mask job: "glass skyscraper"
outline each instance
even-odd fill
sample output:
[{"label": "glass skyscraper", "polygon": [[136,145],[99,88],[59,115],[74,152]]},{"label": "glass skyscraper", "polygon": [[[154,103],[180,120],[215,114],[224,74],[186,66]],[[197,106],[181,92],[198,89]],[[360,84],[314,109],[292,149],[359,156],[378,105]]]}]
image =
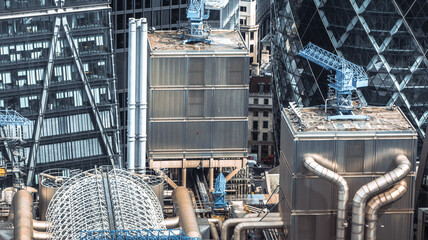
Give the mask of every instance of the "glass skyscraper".
[{"label": "glass skyscraper", "polygon": [[286,106],[291,100],[302,106],[322,104],[327,94],[327,72],[297,55],[298,51],[307,44],[311,42],[365,68],[369,77],[369,86],[358,91],[360,99],[369,105],[399,105],[418,130],[419,135],[423,137],[428,115],[428,62],[427,58],[428,42],[428,2],[424,0],[367,0],[363,1],[353,0],[349,1],[331,0],[273,0],[271,7],[273,36],[272,37],[274,79],[275,83],[277,103]]},{"label": "glass skyscraper", "polygon": [[[0,0],[0,107],[14,109],[33,122],[31,126],[24,128],[25,142],[22,151],[26,158],[25,163],[28,168],[28,184],[32,181],[35,173],[49,168],[62,167],[87,169],[97,165],[115,164],[121,165],[120,143],[116,93],[116,81],[112,43],[112,30],[110,1],[104,0]],[[5,148],[1,145],[2,157],[8,159]]]}]

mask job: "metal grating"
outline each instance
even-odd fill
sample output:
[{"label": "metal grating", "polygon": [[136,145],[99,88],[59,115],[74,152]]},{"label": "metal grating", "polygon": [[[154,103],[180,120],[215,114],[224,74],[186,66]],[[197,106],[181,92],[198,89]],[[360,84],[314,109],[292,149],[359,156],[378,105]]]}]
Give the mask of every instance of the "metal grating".
[{"label": "metal grating", "polygon": [[184,232],[179,229],[168,230],[128,230],[106,231],[93,231],[81,232],[80,240],[88,240],[109,239],[127,239],[150,240],[200,240],[200,238],[187,236]]},{"label": "metal grating", "polygon": [[54,225],[47,230],[52,234],[52,239],[79,239],[81,232],[90,231],[108,231],[138,229],[165,229],[161,206],[155,194],[148,184],[140,177],[123,170],[115,169],[110,169],[103,167],[81,173],[70,179],[57,191],[52,200],[47,211],[47,220]]}]

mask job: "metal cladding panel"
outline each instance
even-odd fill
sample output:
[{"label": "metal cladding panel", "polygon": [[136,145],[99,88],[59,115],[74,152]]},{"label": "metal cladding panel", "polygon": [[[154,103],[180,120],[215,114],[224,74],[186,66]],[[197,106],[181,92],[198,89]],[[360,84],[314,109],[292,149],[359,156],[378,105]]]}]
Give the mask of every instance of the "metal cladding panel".
[{"label": "metal cladding panel", "polygon": [[282,116],[281,121],[281,125],[280,132],[281,130],[280,139],[280,144],[281,144],[280,148],[283,155],[284,156],[280,156],[286,159],[284,160],[287,161],[289,167],[292,168],[294,162],[295,152],[296,142],[291,132],[286,123],[284,118]]},{"label": "metal cladding panel", "polygon": [[295,210],[311,211],[316,210],[331,210],[336,208],[336,205],[334,205],[335,199],[338,196],[333,194],[333,190],[335,187],[332,183],[324,179],[318,178],[293,178],[293,187],[294,193],[292,203],[292,209]]},{"label": "metal cladding panel", "polygon": [[236,117],[245,116],[248,114],[248,108],[245,106],[248,106],[248,91],[245,89],[220,89],[218,90],[214,90],[214,111],[213,113],[214,117],[227,117],[232,116]]},{"label": "metal cladding panel", "polygon": [[235,122],[229,121],[231,122],[214,122],[213,129],[213,137],[214,141],[213,144],[213,148],[222,148],[220,149],[228,148],[243,149],[247,148],[247,144],[248,122],[246,121],[233,121]]},{"label": "metal cladding panel", "polygon": [[152,122],[148,125],[150,125],[150,150],[170,150],[183,149],[184,138],[185,130],[185,122]]},{"label": "metal cladding panel", "polygon": [[292,175],[290,167],[287,162],[284,155],[283,151],[281,149],[280,154],[280,170],[281,174],[280,175],[280,179],[281,193],[283,193],[285,198],[284,203],[285,201],[288,206],[288,208],[290,208],[289,206],[292,206],[293,188]]},{"label": "metal cladding panel", "polygon": [[291,215],[292,221],[290,228],[289,236],[289,240],[300,240],[304,239],[309,240],[329,240],[334,239],[335,235],[335,221],[336,219],[334,215]]},{"label": "metal cladding panel", "polygon": [[412,239],[413,233],[413,213],[401,213],[385,214],[379,213],[378,218],[377,239],[398,240]]},{"label": "metal cladding panel", "polygon": [[187,58],[151,58],[150,69],[150,87],[163,86],[183,86],[187,84],[188,69],[187,68]]},{"label": "metal cladding panel", "polygon": [[172,91],[162,90],[155,91],[151,91],[150,104],[150,118],[177,118],[186,116],[185,94],[185,90],[176,90]]},{"label": "metal cladding panel", "polygon": [[186,149],[208,149],[212,148],[211,128],[211,123],[209,122],[188,122],[186,125]]}]

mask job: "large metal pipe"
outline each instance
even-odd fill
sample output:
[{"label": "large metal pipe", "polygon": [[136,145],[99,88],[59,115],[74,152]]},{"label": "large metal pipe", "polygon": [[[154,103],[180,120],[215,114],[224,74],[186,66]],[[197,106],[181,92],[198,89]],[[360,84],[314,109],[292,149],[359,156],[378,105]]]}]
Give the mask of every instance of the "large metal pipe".
[{"label": "large metal pipe", "polygon": [[135,135],[136,97],[136,90],[135,92],[136,84],[136,24],[136,20],[133,18],[129,18],[129,31],[128,54],[128,122],[127,157],[127,167],[129,171],[133,172],[135,169]]},{"label": "large metal pipe", "polygon": [[271,221],[267,222],[264,221],[260,222],[244,222],[240,223],[235,227],[234,232],[234,240],[247,240],[245,232],[246,230],[259,229],[284,229],[284,230],[287,236],[288,232],[288,231],[283,221]]},{"label": "large metal pipe", "polygon": [[279,217],[280,215],[280,213],[276,212],[264,212],[262,213],[249,213],[245,215],[244,214],[244,218],[252,218],[257,217],[255,218],[264,217]]},{"label": "large metal pipe", "polygon": [[403,179],[410,171],[411,167],[411,163],[405,155],[401,154],[395,156],[394,160],[397,167],[393,170],[378,178],[366,184],[359,189],[356,193],[353,199],[352,220],[352,229],[351,240],[364,240],[365,215],[365,207],[368,199],[374,194],[380,191],[382,191],[391,186],[395,183]]},{"label": "large metal pipe", "polygon": [[[305,156],[303,163],[305,167],[310,171],[321,178],[325,179],[336,184],[338,191],[337,217],[336,236],[337,240],[345,240],[345,228],[347,227],[346,216],[346,205],[348,200],[348,196],[349,188],[346,180],[340,175],[325,167],[321,165],[316,161],[323,158],[319,156],[314,154]],[[325,160],[322,161],[325,162]]]},{"label": "large metal pipe", "polygon": [[234,227],[239,224],[245,222],[259,222],[261,221],[266,222],[279,221],[283,220],[279,217],[275,217],[271,218],[269,217],[267,217],[263,219],[261,218],[232,218],[225,221],[221,229],[221,234],[220,239],[223,240],[230,240],[231,238],[231,232],[228,230],[233,227]]},{"label": "large metal pipe", "polygon": [[51,225],[50,223],[43,221],[38,221],[33,218],[32,209],[33,201],[31,193],[27,190],[19,190],[15,195],[13,199],[9,216],[8,221],[13,221],[14,227],[14,239],[28,239],[26,240],[36,239],[45,240],[50,238],[50,233],[35,231],[37,230],[46,231]]},{"label": "large metal pipe", "polygon": [[220,230],[222,228],[223,222],[221,219],[215,218],[210,218],[207,220],[211,223],[217,224]]},{"label": "large metal pipe", "polygon": [[396,201],[402,197],[405,193],[407,189],[407,183],[404,179],[394,185],[394,187],[387,191],[377,195],[370,200],[367,205],[366,214],[366,221],[367,227],[366,236],[366,240],[376,240],[376,232],[377,214],[379,209],[384,206],[388,204]]},{"label": "large metal pipe", "polygon": [[209,223],[210,227],[211,237],[213,240],[220,240],[215,224],[216,223],[210,222]]},{"label": "large metal pipe", "polygon": [[139,144],[138,165],[139,169],[145,174],[146,160],[147,125],[147,85],[148,87],[147,78],[147,73],[148,65],[147,67],[148,55],[148,26],[146,18],[141,19],[140,38],[140,46],[139,48],[140,52],[139,63],[140,75],[139,73],[140,78],[138,81],[140,86],[137,88],[139,92],[137,95],[139,96],[139,119],[138,123],[139,133],[139,139],[138,137]]},{"label": "large metal pipe", "polygon": [[33,202],[31,193],[26,190],[19,190],[15,195],[13,201],[13,207],[14,217],[13,221],[14,227],[14,240],[31,240],[33,236],[32,206]]},{"label": "large metal pipe", "polygon": [[202,239],[202,236],[200,232],[199,227],[196,216],[193,206],[192,200],[189,191],[184,187],[181,186],[174,189],[172,194],[172,198],[175,206],[177,210],[177,214],[180,218],[179,223],[184,232],[190,237],[197,237]]},{"label": "large metal pipe", "polygon": [[165,228],[170,229],[177,228],[179,225],[179,220],[180,220],[178,216],[176,216],[176,217],[164,219],[163,224],[167,227]]}]

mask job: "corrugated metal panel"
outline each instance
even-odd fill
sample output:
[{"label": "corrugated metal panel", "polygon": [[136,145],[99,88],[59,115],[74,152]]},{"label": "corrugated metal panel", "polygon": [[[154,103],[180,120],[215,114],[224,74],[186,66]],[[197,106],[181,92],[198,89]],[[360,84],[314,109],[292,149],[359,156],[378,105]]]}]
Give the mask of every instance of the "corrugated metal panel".
[{"label": "corrugated metal panel", "polygon": [[150,67],[151,65],[150,76],[150,86],[154,87],[159,86],[183,86],[187,84],[187,59],[183,58],[151,58],[151,62]]},{"label": "corrugated metal panel", "polygon": [[230,117],[232,116],[237,117],[245,116],[249,109],[245,107],[248,106],[248,90],[242,89],[222,89],[220,90],[214,90],[214,117]]},{"label": "corrugated metal panel", "polygon": [[154,151],[161,150],[184,149],[184,144],[185,122],[150,122],[150,139],[149,143],[150,145],[150,149]]},{"label": "corrugated metal panel", "polygon": [[211,123],[209,122],[188,122],[186,128],[186,148],[189,149],[211,149],[212,147],[211,128]]},{"label": "corrugated metal panel", "polygon": [[247,121],[236,121],[234,122],[214,122],[214,128],[213,136],[214,140],[213,144],[213,148],[235,148],[240,149],[247,148],[247,133],[248,135],[247,126]]},{"label": "corrugated metal panel", "polygon": [[185,90],[157,90],[155,91],[151,91],[150,103],[150,118],[173,118],[184,117],[186,109],[185,108]]}]

